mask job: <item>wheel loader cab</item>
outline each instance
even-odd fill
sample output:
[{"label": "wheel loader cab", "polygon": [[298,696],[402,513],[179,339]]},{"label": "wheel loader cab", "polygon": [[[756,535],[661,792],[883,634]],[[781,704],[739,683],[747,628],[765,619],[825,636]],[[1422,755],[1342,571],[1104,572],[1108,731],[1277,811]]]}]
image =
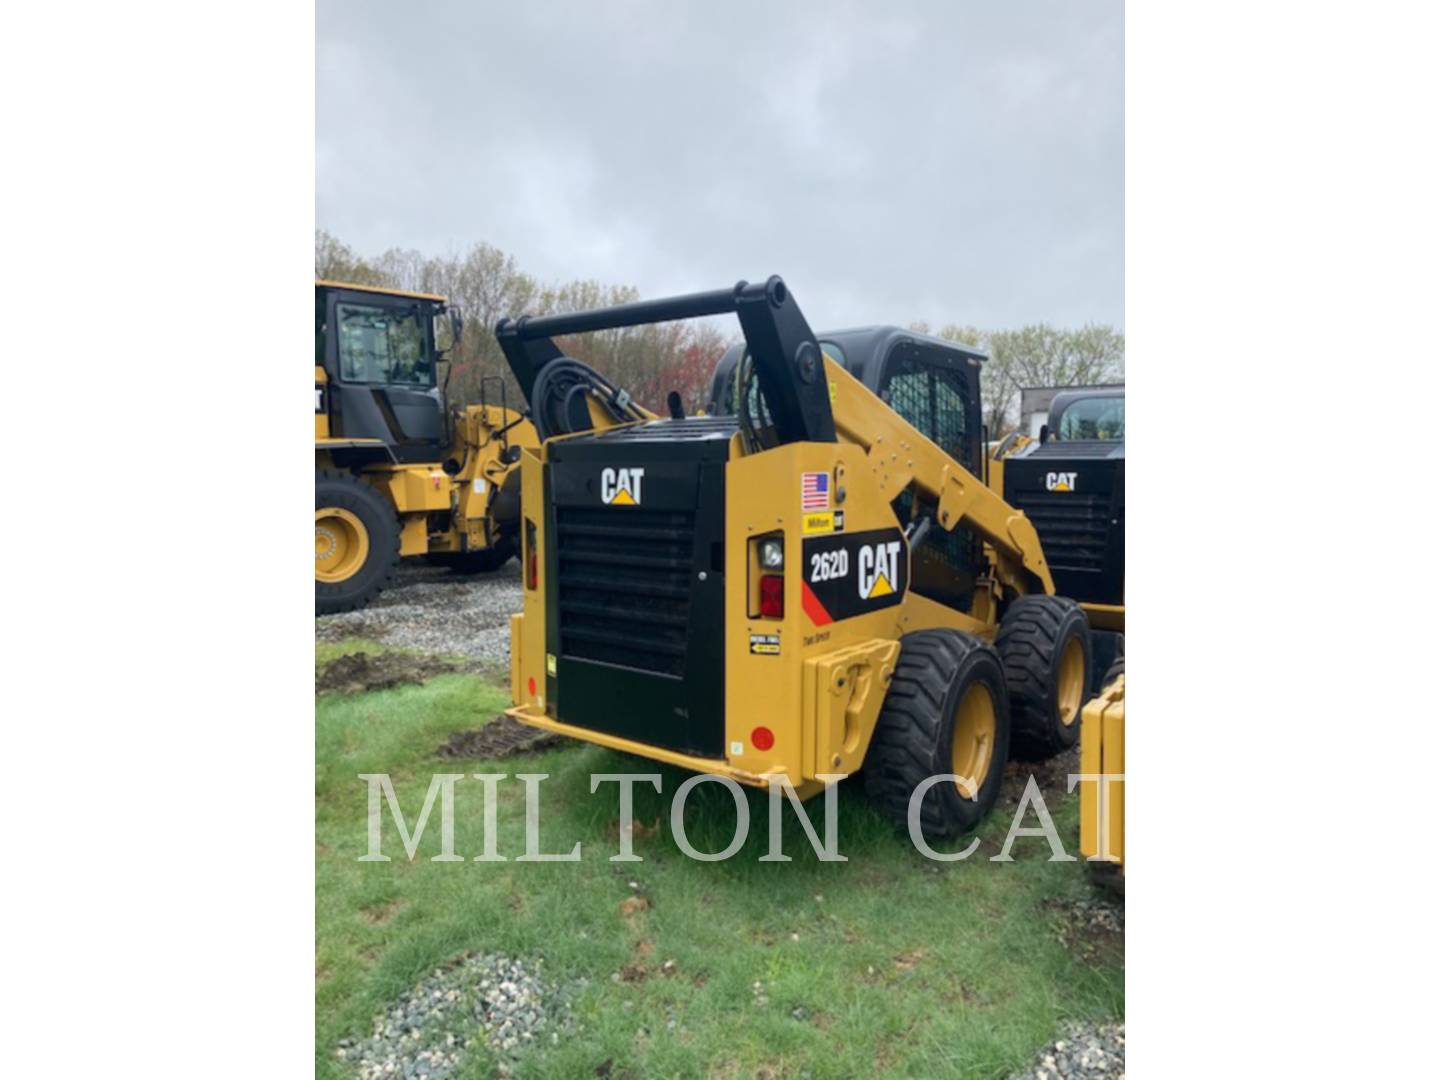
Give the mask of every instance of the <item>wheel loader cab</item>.
[{"label": "wheel loader cab", "polygon": [[351,284],[316,282],[316,364],[323,376],[316,379],[317,435],[323,415],[329,439],[378,440],[398,462],[431,461],[441,454],[445,441],[444,404],[437,380],[436,318],[447,309],[443,296],[366,288]]}]

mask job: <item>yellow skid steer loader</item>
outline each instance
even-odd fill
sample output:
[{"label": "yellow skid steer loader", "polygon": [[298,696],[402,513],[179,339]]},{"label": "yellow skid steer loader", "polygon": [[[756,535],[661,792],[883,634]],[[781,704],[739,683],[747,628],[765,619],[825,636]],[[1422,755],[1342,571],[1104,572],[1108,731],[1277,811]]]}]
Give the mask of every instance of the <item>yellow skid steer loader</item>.
[{"label": "yellow skid steer loader", "polygon": [[[495,332],[529,405],[540,443],[520,452],[523,610],[512,618],[512,716],[523,723],[758,787],[783,776],[804,798],[823,789],[825,778],[864,770],[866,788],[886,814],[903,827],[916,786],[936,775],[919,804],[920,826],[929,838],[973,829],[994,802],[1009,753],[1045,756],[1075,746],[1090,680],[1091,633],[1080,606],[1058,596],[1034,526],[986,484],[979,387],[981,353],[893,326],[815,335],[780,277],[760,283],[573,314],[501,320]],[[716,368],[710,415],[686,417],[672,393],[667,416],[657,417],[585,365],[562,355],[553,337],[717,314],[737,316],[745,339]]]}]

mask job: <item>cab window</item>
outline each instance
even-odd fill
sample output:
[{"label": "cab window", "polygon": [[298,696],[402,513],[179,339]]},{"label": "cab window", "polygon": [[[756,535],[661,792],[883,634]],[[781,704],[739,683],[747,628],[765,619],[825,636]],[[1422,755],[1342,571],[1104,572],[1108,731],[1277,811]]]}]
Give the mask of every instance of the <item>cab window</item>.
[{"label": "cab window", "polygon": [[[965,373],[939,360],[931,349],[908,344],[897,346],[892,353],[881,396],[897,414],[972,472],[977,468],[978,426],[974,419],[977,411]],[[973,598],[980,547],[977,537],[967,528],[945,529],[933,526],[911,556],[911,586],[918,594],[961,611],[969,611]],[[938,504],[907,486],[891,504],[901,525],[907,525],[920,517],[938,518]]]},{"label": "cab window", "polygon": [[975,468],[971,447],[975,432],[971,431],[968,388],[963,374],[936,362],[928,362],[923,351],[900,347],[891,361],[889,376],[881,395],[900,416],[968,468]]},{"label": "cab window", "polygon": [[1124,440],[1124,398],[1090,398],[1077,401],[1066,408],[1060,419],[1057,436],[1060,441]]},{"label": "cab window", "polygon": [[425,328],[419,310],[346,303],[336,304],[340,370],[341,378],[348,382],[408,385],[426,387],[433,385],[433,370],[426,346]]}]

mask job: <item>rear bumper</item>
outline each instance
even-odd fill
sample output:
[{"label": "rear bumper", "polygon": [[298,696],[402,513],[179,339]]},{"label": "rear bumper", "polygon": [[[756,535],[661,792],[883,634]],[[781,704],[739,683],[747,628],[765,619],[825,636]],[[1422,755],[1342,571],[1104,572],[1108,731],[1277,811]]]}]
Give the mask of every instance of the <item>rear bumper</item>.
[{"label": "rear bumper", "polygon": [[[598,731],[556,721],[534,706],[521,705],[506,709],[505,715],[521,723],[641,757],[677,766],[694,772],[725,776],[742,784],[757,787],[766,787],[770,776],[785,776],[784,771],[779,769],[761,775],[733,767],[724,759],[706,758],[643,743]],[[802,799],[807,793],[796,788]]]}]

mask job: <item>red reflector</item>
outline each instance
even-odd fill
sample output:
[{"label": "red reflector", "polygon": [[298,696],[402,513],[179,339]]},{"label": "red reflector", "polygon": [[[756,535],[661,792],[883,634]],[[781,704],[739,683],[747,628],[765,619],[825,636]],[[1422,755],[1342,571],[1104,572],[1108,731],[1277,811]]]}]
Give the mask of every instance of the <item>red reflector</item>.
[{"label": "red reflector", "polygon": [[532,698],[536,695],[537,690],[535,678],[533,676],[528,678],[528,689],[529,693]]},{"label": "red reflector", "polygon": [[527,561],[527,588],[532,590],[536,588],[538,583],[538,558],[535,550],[531,547]]},{"label": "red reflector", "polygon": [[758,726],[751,733],[751,743],[758,751],[769,751],[773,746],[775,741],[773,732],[765,726]]},{"label": "red reflector", "polygon": [[760,614],[765,617],[784,618],[784,578],[780,575],[763,575],[760,579]]}]

